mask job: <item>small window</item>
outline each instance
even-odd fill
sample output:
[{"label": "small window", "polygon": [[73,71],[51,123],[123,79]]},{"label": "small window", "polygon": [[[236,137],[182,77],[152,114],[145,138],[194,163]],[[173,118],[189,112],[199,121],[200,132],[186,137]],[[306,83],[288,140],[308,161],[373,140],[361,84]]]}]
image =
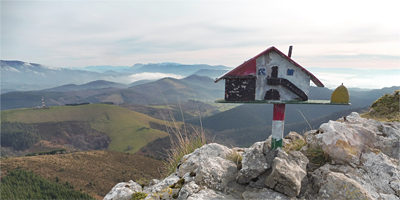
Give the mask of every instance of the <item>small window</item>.
[{"label": "small window", "polygon": [[287,76],[293,76],[294,72],[294,69],[287,69]]}]

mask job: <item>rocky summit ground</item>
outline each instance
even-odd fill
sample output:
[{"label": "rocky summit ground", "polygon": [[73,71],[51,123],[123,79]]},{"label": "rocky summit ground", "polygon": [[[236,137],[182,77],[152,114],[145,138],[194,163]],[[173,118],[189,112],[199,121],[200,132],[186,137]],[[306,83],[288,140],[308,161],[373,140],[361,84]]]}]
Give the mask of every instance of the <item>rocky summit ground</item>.
[{"label": "rocky summit ground", "polygon": [[400,199],[400,169],[399,160],[400,122],[383,122],[362,118],[355,112],[336,121],[330,121],[321,125],[319,129],[307,132],[302,136],[292,131],[284,140],[284,149],[270,150],[270,139],[253,144],[250,148],[230,148],[215,143],[207,144],[182,158],[176,172],[163,180],[153,180],[151,185],[142,187],[137,183],[132,181],[119,183],[105,196],[104,200],[131,199],[187,199],[191,200],[200,199],[343,199]]}]

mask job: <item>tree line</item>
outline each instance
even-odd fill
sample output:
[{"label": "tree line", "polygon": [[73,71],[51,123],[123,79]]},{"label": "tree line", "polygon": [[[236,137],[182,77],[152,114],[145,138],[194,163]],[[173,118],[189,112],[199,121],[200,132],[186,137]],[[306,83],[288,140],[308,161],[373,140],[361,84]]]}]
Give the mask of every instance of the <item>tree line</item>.
[{"label": "tree line", "polygon": [[33,171],[28,171],[21,169],[16,169],[12,171],[1,180],[1,199],[66,199],[96,199],[90,195],[86,193],[80,192],[74,190],[72,185],[67,182],[64,184],[53,183],[46,179],[33,173]]},{"label": "tree line", "polygon": [[40,141],[41,138],[39,133],[38,132],[32,125],[24,123],[16,122],[1,122],[1,146],[6,147],[11,147],[15,149],[16,150],[23,150],[27,149],[31,147],[36,143]]}]

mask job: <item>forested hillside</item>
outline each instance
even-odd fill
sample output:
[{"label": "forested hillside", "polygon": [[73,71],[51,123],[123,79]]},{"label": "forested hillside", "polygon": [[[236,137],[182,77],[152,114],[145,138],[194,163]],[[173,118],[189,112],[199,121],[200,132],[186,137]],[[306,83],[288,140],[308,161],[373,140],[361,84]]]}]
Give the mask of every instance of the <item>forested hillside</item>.
[{"label": "forested hillside", "polygon": [[79,192],[74,190],[74,186],[67,181],[64,183],[57,181],[55,181],[59,183],[54,183],[47,180],[42,177],[35,174],[31,171],[19,169],[14,170],[10,171],[9,175],[5,176],[1,181],[1,199],[5,200],[20,199],[56,199],[60,200],[63,199],[67,200],[72,199],[96,199],[86,193]]},{"label": "forested hillside", "polygon": [[36,143],[40,141],[40,136],[37,130],[30,124],[23,123],[17,122],[12,122],[2,121],[1,124],[1,146],[6,147],[11,147],[15,149],[16,150],[23,150],[27,149],[31,147]]}]

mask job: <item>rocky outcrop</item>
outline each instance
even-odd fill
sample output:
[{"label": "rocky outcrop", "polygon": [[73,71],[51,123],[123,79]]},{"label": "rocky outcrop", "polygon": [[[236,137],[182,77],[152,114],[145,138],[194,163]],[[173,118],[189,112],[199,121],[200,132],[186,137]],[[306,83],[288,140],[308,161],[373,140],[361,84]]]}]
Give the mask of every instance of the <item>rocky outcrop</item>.
[{"label": "rocky outcrop", "polygon": [[138,192],[142,192],[142,186],[137,183],[131,180],[128,182],[123,182],[119,183],[113,187],[111,191],[104,197],[104,200],[111,200],[115,199],[124,200],[128,200],[132,198],[132,194]]},{"label": "rocky outcrop", "polygon": [[[304,137],[292,131],[284,140],[284,149],[270,150],[270,141],[258,142],[247,148],[237,148],[231,149],[215,143],[205,145],[182,158],[175,173],[166,178],[142,189],[133,181],[117,184],[104,199],[130,199],[135,192],[142,192],[148,194],[147,199],[273,199],[399,199],[400,191],[399,151],[400,129],[400,123],[393,123],[379,122],[361,118],[356,112],[348,116],[335,121],[330,121],[324,124],[317,130],[307,132]],[[239,154],[243,157],[241,163],[232,160],[232,154]],[[299,144],[304,144],[305,140],[307,144],[299,151],[288,151]],[[315,163],[315,157],[320,157],[325,163]]]},{"label": "rocky outcrop", "polygon": [[273,161],[272,170],[271,174],[266,177],[265,184],[268,187],[284,194],[290,197],[295,197],[299,195],[301,187],[301,183],[303,179],[306,175],[306,166],[309,161],[303,154],[298,151],[293,151],[288,154],[284,151],[278,148],[276,156]]}]

